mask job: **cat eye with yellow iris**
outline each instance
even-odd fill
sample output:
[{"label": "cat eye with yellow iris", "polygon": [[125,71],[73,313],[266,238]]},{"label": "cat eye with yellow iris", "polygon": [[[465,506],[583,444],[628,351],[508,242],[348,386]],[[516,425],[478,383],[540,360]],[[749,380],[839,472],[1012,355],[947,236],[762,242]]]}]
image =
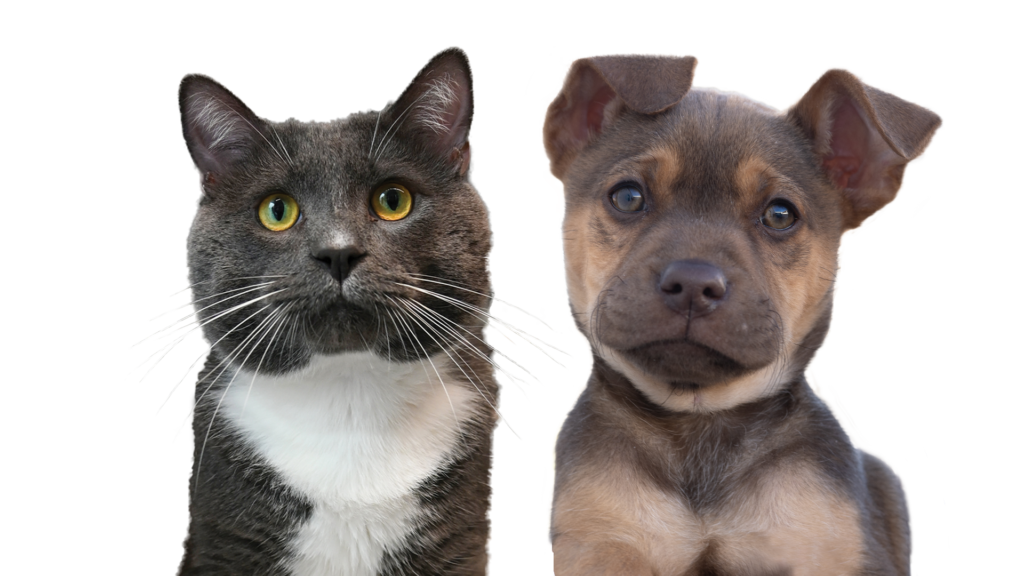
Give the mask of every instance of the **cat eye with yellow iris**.
[{"label": "cat eye with yellow iris", "polygon": [[379,187],[371,196],[371,205],[375,214],[384,220],[391,221],[401,220],[410,213],[412,206],[412,195],[410,191],[400,184],[389,183]]},{"label": "cat eye with yellow iris", "polygon": [[272,231],[283,231],[292,227],[298,219],[300,212],[297,202],[291,197],[285,194],[277,193],[266,197],[261,203],[258,209],[258,217],[263,226]]}]

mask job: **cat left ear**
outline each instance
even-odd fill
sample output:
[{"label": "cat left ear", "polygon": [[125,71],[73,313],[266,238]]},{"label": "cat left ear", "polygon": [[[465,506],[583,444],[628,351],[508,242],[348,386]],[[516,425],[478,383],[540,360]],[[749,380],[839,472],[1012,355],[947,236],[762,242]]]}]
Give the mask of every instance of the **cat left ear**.
[{"label": "cat left ear", "polygon": [[223,86],[210,78],[200,75],[189,75],[182,80],[179,92],[179,101],[184,138],[194,162],[206,180],[215,175],[227,174],[240,161],[250,155],[264,137],[260,130],[263,123],[244,103]]},{"label": "cat left ear", "polygon": [[463,175],[468,171],[470,159],[468,136],[473,113],[472,79],[468,60],[464,52],[457,48],[451,48],[436,55],[420,72],[395,103],[386,108],[381,127],[392,125],[431,155],[446,163],[449,167]]}]

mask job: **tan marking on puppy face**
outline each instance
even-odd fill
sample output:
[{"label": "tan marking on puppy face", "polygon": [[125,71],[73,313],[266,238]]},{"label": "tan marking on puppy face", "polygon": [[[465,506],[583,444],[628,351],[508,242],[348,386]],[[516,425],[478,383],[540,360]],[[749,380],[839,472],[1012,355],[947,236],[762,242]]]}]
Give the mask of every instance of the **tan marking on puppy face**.
[{"label": "tan marking on puppy face", "polygon": [[[624,258],[629,257],[633,245],[624,238],[610,245],[595,232],[595,225],[603,225],[612,230],[618,226],[599,197],[589,201],[567,206],[566,215],[563,225],[563,235],[569,296],[572,309],[579,315],[578,320],[585,334],[592,343],[596,343],[590,325],[602,291],[608,287]],[[620,181],[637,178],[640,173],[646,175],[655,191],[667,190],[682,174],[682,162],[675,150],[666,146],[653,148],[630,162],[628,167],[613,171],[602,184],[600,193],[608,193]]]},{"label": "tan marking on puppy face", "polygon": [[[769,201],[781,199],[794,203],[799,215],[812,210],[808,192],[773,168],[764,158],[754,155],[740,162],[732,177],[741,213],[724,222],[736,228],[736,234],[722,228],[710,229],[711,239],[688,236],[692,250],[709,243],[713,253],[715,241],[742,255],[731,259],[741,266],[730,282],[763,282],[768,298],[761,315],[772,315],[779,346],[773,361],[723,383],[692,389],[680,389],[634,364],[624,355],[599,341],[592,326],[601,319],[602,294],[636,279],[623,275],[624,262],[630,258],[644,258],[640,245],[627,236],[600,202],[594,201],[568,207],[565,228],[566,261],[570,298],[582,329],[601,356],[636,385],[650,401],[676,411],[710,412],[729,408],[761,398],[789,380],[807,361],[798,361],[804,341],[828,310],[829,294],[835,274],[839,231],[828,230],[826,217],[807,217],[785,240],[763,238],[771,232],[753,231],[754,242],[744,241],[745,228],[762,226],[755,221]],[[644,174],[649,203],[669,205],[668,194],[683,176],[683,161],[672,147],[662,145],[640,156],[632,173],[613,174],[606,185],[609,190],[622,179]],[[612,242],[594,231],[600,228],[613,233]],[[673,250],[671,244],[657,244],[656,250]],[[710,224],[688,224],[695,230]],[[663,240],[669,243],[676,238],[670,234]],[[640,290],[649,288],[640,281]],[[800,255],[795,262],[792,253]]]},{"label": "tan marking on puppy face", "polygon": [[776,373],[785,378],[791,378],[814,360],[807,361],[811,354],[816,357],[828,336],[833,318],[832,305],[838,295],[840,272],[838,268],[842,238],[835,222],[841,212],[836,204],[821,201],[821,195],[827,195],[828,191],[816,191],[787,177],[761,158],[755,157],[743,163],[736,172],[736,184],[749,195],[763,202],[781,198],[795,203],[802,227],[799,233],[804,255],[802,261],[791,266],[767,266],[765,276],[774,297],[773,303],[782,321],[784,352],[776,366]]}]

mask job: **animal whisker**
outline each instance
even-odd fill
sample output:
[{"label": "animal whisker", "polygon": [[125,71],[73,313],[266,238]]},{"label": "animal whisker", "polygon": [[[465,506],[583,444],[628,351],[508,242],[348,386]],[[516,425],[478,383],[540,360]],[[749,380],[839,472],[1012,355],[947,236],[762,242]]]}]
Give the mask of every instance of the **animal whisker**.
[{"label": "animal whisker", "polygon": [[503,299],[497,298],[492,295],[483,293],[461,285],[454,281],[427,275],[416,273],[408,273],[409,276],[425,282],[443,285],[485,297],[495,302],[499,302],[512,308],[526,315],[540,323],[550,330],[551,326],[538,317],[524,309]]},{"label": "animal whisker", "polygon": [[[422,343],[419,340],[414,331],[406,322],[400,313],[398,305],[394,299],[389,296],[387,298],[396,306],[395,311],[397,316],[406,326],[409,334],[422,351],[424,357],[430,365],[438,379],[447,398],[450,405],[455,423],[459,431],[460,437],[466,438],[463,431],[448,390],[437,368],[434,364]],[[422,366],[422,358],[420,361]]]},{"label": "animal whisker", "polygon": [[[429,333],[431,332],[436,333],[438,337],[444,337],[441,333],[437,331],[441,326],[435,322],[433,322],[427,317],[423,316],[423,314],[416,311],[415,308],[411,308],[407,302],[420,303],[406,298],[399,298],[399,303],[406,307],[406,311],[411,314],[410,319],[416,322],[426,330],[428,335],[444,352],[459,369],[459,370],[473,386],[490,408],[495,411],[516,438],[522,441],[522,438],[505,416],[505,413],[501,411],[501,409],[496,407],[490,400],[473,378],[469,376],[459,363],[455,361],[455,358],[452,358],[452,351],[462,360],[462,356],[457,353],[454,347],[451,352]],[[466,342],[469,349],[481,358],[488,361],[489,359],[478,351],[472,346],[468,345],[468,342]],[[470,371],[476,376],[476,372],[469,366]],[[418,317],[423,321],[422,323],[412,316]],[[453,407],[453,414],[455,411],[455,407]],[[394,301],[393,297],[391,301]],[[529,399],[527,396],[527,402]]]},{"label": "animal whisker", "polygon": [[379,127],[381,115],[382,111],[378,111],[377,117],[369,148],[368,151],[367,158],[370,158],[372,154],[374,144],[376,139],[376,135]]},{"label": "animal whisker", "polygon": [[[374,158],[374,161],[379,160],[386,147],[394,137],[393,135],[389,138],[388,136],[393,129],[401,127],[407,115],[413,108],[428,92],[424,92],[405,108],[401,115],[394,120],[389,128],[382,137],[382,141]],[[397,134],[397,129],[395,133]]]},{"label": "animal whisker", "polygon": [[[447,324],[462,330],[485,346],[490,348],[528,375],[533,378],[532,373],[513,359],[498,350],[491,347],[484,341],[465,327],[445,317],[421,303],[410,299],[406,299],[411,303],[416,305]],[[450,328],[443,327],[450,333],[461,341],[473,352],[478,356],[487,362],[495,369],[506,375],[513,380],[519,380],[514,375],[505,370],[488,356],[482,352],[474,345]]]},{"label": "animal whisker", "polygon": [[229,334],[272,305],[273,304],[267,304],[241,322],[235,325],[222,336],[218,338],[212,345],[207,347],[195,362],[191,363],[171,389],[171,390],[157,408],[157,412],[154,417],[159,416],[164,407],[171,398],[177,392],[178,388],[185,379],[199,364],[202,359],[208,354]]},{"label": "animal whisker", "polygon": [[[271,321],[280,316],[280,310],[276,310],[267,316],[250,335],[246,340],[251,341],[255,336],[260,335],[258,340],[253,344],[225,387],[215,407],[210,419],[197,461],[194,482],[198,486],[205,450],[215,421],[223,402],[240,371],[259,344],[266,336],[273,324]],[[223,373],[223,369],[214,380],[215,383]],[[197,399],[197,406],[201,399]]]},{"label": "animal whisker", "polygon": [[276,129],[271,125],[267,126],[272,130],[281,150],[287,158],[288,163],[290,166],[294,166],[294,162],[280,136]]},{"label": "animal whisker", "polygon": [[[287,313],[293,304],[289,303],[277,314],[277,318],[274,322],[277,326],[255,369],[247,391],[245,400],[243,402],[242,413],[244,413],[253,386],[265,359],[272,348],[272,345],[284,323]],[[259,342],[255,345],[258,346]]]},{"label": "animal whisker", "polygon": [[502,328],[509,330],[520,338],[533,346],[556,364],[563,365],[538,344],[566,355],[565,352],[497,317],[484,309],[461,300],[432,291],[421,287],[399,282],[393,282],[397,285],[412,289],[441,300],[464,310],[482,322],[493,321],[495,329],[512,342],[514,340],[503,332]]},{"label": "animal whisker", "polygon": [[395,318],[390,309],[386,308],[384,310],[388,315],[392,322],[395,327],[395,330],[398,335],[403,348],[403,350],[405,357],[409,356],[408,350],[405,343],[405,335],[401,330]]},{"label": "animal whisker", "polygon": [[[237,357],[236,353],[252,340],[258,333],[260,329],[270,318],[273,314],[272,313],[258,323],[256,327],[229,353],[224,356],[219,363],[209,370],[210,375],[219,368],[222,370],[210,379],[210,384],[196,400],[196,406],[202,400],[227,369],[231,368],[231,362]],[[211,351],[222,340],[229,334],[238,328],[250,319],[272,306],[268,304],[238,324],[211,346]]]},{"label": "animal whisker", "polygon": [[[134,345],[137,346],[169,330],[175,330],[183,328],[193,323],[197,317],[198,313],[203,311],[211,307],[266,286],[273,284],[275,282],[269,282],[225,291],[197,300],[176,308],[152,319],[153,321],[175,310],[189,306],[194,306],[196,302],[224,295],[233,292],[242,291],[240,293],[213,303],[202,308],[194,311],[176,320],[169,325],[148,336]],[[181,322],[190,321],[183,326],[178,326]]]},{"label": "animal whisker", "polygon": [[[227,290],[197,299],[193,299],[179,306],[177,306],[154,317],[149,319],[149,322],[153,322],[169,314],[181,309],[193,306],[198,302],[210,299],[227,294],[243,290],[253,286],[244,286]],[[209,281],[207,282],[200,282],[185,288],[171,295],[171,298],[186,291],[197,285],[213,281]],[[271,285],[273,282],[265,283],[262,285]]]},{"label": "animal whisker", "polygon": [[[193,282],[167,295],[168,298],[172,298],[176,296],[179,296],[187,292],[189,288],[193,288],[205,284],[210,284],[214,282],[219,282],[219,280],[205,280],[202,282]],[[267,276],[241,276],[237,278],[233,278],[230,280],[261,280],[265,278],[288,278],[288,275],[277,274],[279,275]],[[221,292],[221,294],[225,294],[227,292]]]},{"label": "animal whisker", "polygon": [[280,292],[286,289],[282,289],[251,300],[216,314],[201,323],[191,322],[178,329],[183,329],[191,324],[197,324],[190,329],[175,340],[154,352],[141,363],[140,367],[144,365],[160,352],[164,352],[150,367],[143,375],[141,380],[145,380],[149,373],[179,344],[191,333],[221,318]]}]

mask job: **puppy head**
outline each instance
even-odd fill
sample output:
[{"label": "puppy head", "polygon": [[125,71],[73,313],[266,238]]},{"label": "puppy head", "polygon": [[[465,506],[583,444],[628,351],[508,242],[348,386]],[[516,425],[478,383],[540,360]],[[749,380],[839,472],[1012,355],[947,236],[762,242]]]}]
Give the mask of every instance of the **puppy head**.
[{"label": "puppy head", "polygon": [[543,134],[553,173],[563,181],[566,201],[564,236],[570,302],[578,324],[598,355],[633,382],[651,401],[673,410],[721,410],[765,396],[801,372],[827,333],[840,235],[892,200],[900,185],[905,165],[924,150],[940,119],[927,110],[865,85],[845,71],[830,71],[785,115],[741,96],[691,88],[694,58],[604,57],[575,61],[561,92],[549,108]]}]

